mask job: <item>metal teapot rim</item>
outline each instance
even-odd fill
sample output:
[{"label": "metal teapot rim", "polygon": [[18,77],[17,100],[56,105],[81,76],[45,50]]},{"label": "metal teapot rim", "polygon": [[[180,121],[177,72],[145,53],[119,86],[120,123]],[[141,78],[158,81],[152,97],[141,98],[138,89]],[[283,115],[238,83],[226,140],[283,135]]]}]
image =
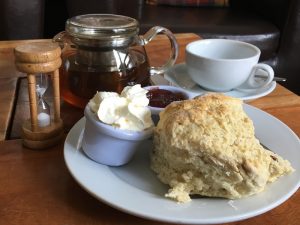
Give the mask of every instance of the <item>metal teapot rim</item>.
[{"label": "metal teapot rim", "polygon": [[138,27],[139,25],[137,20],[133,18],[121,15],[111,14],[86,14],[82,15],[79,15],[71,18],[66,21],[66,32],[70,35],[74,37],[88,39],[103,40],[107,40],[117,38],[127,38],[125,37],[131,38],[138,34],[139,29]]}]

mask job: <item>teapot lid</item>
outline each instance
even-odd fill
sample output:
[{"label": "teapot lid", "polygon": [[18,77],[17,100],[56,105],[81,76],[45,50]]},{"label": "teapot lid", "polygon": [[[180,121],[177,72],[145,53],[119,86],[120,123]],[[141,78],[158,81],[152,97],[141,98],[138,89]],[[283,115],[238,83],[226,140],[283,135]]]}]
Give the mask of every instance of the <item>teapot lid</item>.
[{"label": "teapot lid", "polygon": [[133,18],[128,17],[120,15],[108,14],[88,14],[76,16],[71,18],[66,21],[66,30],[72,37],[78,38],[100,40],[111,42],[115,39],[123,39],[126,43],[128,38],[131,38],[137,35],[139,30],[138,27],[138,21]]}]

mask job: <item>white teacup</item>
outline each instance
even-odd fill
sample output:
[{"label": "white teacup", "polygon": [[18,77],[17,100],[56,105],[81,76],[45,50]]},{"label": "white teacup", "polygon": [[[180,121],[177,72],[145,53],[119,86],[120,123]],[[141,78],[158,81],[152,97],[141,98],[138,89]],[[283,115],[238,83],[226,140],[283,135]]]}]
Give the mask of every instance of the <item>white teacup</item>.
[{"label": "white teacup", "polygon": [[[186,64],[188,73],[192,80],[204,88],[212,91],[223,92],[229,91],[233,89],[255,89],[263,87],[269,84],[274,79],[274,71],[269,65],[258,62],[261,53],[259,48],[251,44],[239,41],[223,39],[206,39],[189,43],[186,47]],[[264,71],[265,79],[257,78],[254,76],[258,73],[258,69]]]}]

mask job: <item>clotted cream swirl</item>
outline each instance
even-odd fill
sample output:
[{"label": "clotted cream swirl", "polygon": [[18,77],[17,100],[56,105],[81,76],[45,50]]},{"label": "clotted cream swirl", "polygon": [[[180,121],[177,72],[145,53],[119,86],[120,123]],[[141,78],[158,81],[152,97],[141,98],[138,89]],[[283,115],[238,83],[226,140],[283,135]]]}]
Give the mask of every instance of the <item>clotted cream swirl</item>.
[{"label": "clotted cream swirl", "polygon": [[120,95],[115,92],[97,92],[88,104],[92,112],[97,113],[98,119],[104,123],[112,125],[122,129],[137,131],[141,131],[154,125],[151,116],[151,112],[149,108],[148,109],[149,100],[146,95],[148,91],[142,88],[140,84],[132,86],[128,86],[124,88]]}]

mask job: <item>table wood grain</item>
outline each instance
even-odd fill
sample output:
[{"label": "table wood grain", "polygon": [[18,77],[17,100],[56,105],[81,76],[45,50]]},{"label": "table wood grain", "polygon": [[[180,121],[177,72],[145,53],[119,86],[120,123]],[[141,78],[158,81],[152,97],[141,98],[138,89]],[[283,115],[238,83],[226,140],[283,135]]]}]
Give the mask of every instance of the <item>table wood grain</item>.
[{"label": "table wood grain", "polygon": [[[21,144],[21,140],[11,140],[0,143],[0,225],[56,225],[60,224],[81,225],[95,224],[102,225],[115,225],[119,224],[138,225],[142,224],[147,225],[153,224],[160,225],[164,224],[126,214],[110,207],[92,197],[76,183],[69,173],[65,165],[63,157],[63,144],[45,151],[35,151],[23,148]],[[239,222],[229,223],[225,225],[251,225],[255,224],[270,225],[299,225],[300,219],[300,192],[298,191],[287,201],[273,210],[259,216]]]},{"label": "table wood grain", "polygon": [[[23,224],[28,225],[87,224],[112,225],[121,224],[166,224],[136,217],[122,212],[108,206],[92,197],[76,183],[67,170],[63,157],[63,142],[52,148],[41,151],[33,151],[22,146],[22,140],[18,138],[19,134],[14,136],[15,140],[4,140],[9,132],[13,133],[13,129],[18,129],[22,123],[22,118],[26,117],[27,103],[26,91],[20,93],[21,89],[26,90],[24,76],[16,71],[13,64],[12,48],[21,42],[0,42],[0,62],[3,56],[3,49],[8,53],[4,63],[0,64],[0,132],[4,132],[0,144],[0,225],[16,225]],[[300,137],[300,97],[278,84],[276,89],[269,95],[249,103],[264,110],[278,118],[289,126],[296,134]],[[254,224],[287,225],[300,225],[300,191],[298,190],[289,200],[272,210],[259,216],[238,222],[226,223],[226,225],[250,225]],[[147,49],[151,64],[160,64],[168,55],[168,41],[162,37],[158,37]],[[180,52],[177,63],[184,62],[184,48],[187,43],[200,38],[193,34],[178,34],[177,38],[180,45]],[[64,111],[63,117],[66,123],[70,127],[78,120],[71,109]],[[80,110],[78,117],[82,116]]]},{"label": "table wood grain", "polygon": [[12,125],[11,122],[12,113],[14,109],[14,103],[16,100],[16,90],[17,86],[18,78],[14,77],[10,78],[0,78],[0,140],[2,140],[6,139],[9,134]]}]

